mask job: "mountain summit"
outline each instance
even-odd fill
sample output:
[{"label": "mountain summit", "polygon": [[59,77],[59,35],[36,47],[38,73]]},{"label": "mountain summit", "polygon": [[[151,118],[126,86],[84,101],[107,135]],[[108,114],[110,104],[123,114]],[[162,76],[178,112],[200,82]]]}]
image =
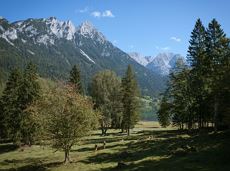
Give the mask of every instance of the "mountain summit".
[{"label": "mountain summit", "polygon": [[109,41],[105,37],[102,33],[97,30],[89,21],[84,22],[79,26],[76,27],[71,21],[61,21],[54,17],[49,17],[51,18],[29,19],[11,23],[2,17],[0,20],[0,66],[3,77],[1,77],[5,80],[10,69],[16,66],[22,67],[30,61],[37,64],[41,76],[56,79],[67,79],[71,67],[76,64],[80,66],[83,80],[86,88],[92,76],[97,72],[101,70],[108,69],[115,71],[119,76],[123,76],[126,69],[130,63],[133,67],[143,94],[153,96],[157,94],[161,91],[164,84],[163,79],[159,75],[154,73],[138,63],[127,54],[115,46]]},{"label": "mountain summit", "polygon": [[179,54],[169,53],[161,53],[156,56],[157,57],[149,56],[144,56],[136,52],[131,52],[133,53],[129,53],[129,56],[135,60],[135,61],[144,66],[155,73],[165,76],[169,74],[172,68],[173,69],[175,67],[177,60],[181,60],[185,62],[185,58]]},{"label": "mountain summit", "polygon": [[158,73],[162,75],[168,75],[173,68],[175,68],[177,60],[181,60],[185,62],[185,58],[179,54],[169,53],[161,53],[157,55],[151,62],[146,65],[147,68],[156,73]]}]

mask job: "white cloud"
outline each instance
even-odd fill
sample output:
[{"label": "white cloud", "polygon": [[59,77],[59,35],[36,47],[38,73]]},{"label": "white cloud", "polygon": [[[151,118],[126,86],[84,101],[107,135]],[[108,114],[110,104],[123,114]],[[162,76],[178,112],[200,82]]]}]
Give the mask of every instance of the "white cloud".
[{"label": "white cloud", "polygon": [[170,47],[163,47],[160,49],[166,51],[170,49]]},{"label": "white cloud", "polygon": [[181,39],[174,36],[169,39],[176,41],[177,42],[181,42]]},{"label": "white cloud", "polygon": [[115,17],[110,10],[107,10],[103,12],[102,15],[104,17],[113,17],[111,18]]},{"label": "white cloud", "polygon": [[91,14],[92,16],[98,18],[105,17],[114,18],[115,17],[112,12],[111,10],[106,10],[102,12],[98,11],[93,11]]},{"label": "white cloud", "polygon": [[77,13],[85,13],[89,11],[89,7],[86,6],[86,7],[82,9],[78,9],[74,11]]},{"label": "white cloud", "polygon": [[156,49],[162,51],[166,51],[170,50],[170,47],[166,46],[167,47],[163,47],[155,46]]},{"label": "white cloud", "polygon": [[102,17],[101,16],[101,12],[97,11],[95,11],[91,13],[92,16],[98,18]]}]

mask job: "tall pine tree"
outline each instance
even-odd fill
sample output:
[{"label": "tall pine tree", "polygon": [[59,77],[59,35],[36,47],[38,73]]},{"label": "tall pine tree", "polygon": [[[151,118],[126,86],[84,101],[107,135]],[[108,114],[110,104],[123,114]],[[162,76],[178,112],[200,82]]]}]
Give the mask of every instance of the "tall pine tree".
[{"label": "tall pine tree", "polygon": [[78,93],[83,94],[84,94],[84,92],[81,81],[81,75],[79,67],[78,67],[75,65],[74,65],[70,72],[70,75],[69,82],[74,85],[75,88]]},{"label": "tall pine tree", "polygon": [[213,19],[208,25],[206,41],[207,47],[207,53],[210,59],[209,66],[208,76],[209,80],[209,86],[211,91],[210,95],[212,100],[211,103],[213,107],[213,114],[215,126],[216,129],[222,125],[223,125],[223,116],[220,112],[221,99],[222,97],[221,92],[222,86],[221,81],[225,75],[229,67],[228,63],[229,59],[229,56],[227,55],[229,47],[229,39],[226,38],[226,35],[217,20]]},{"label": "tall pine tree", "polygon": [[19,99],[20,94],[19,89],[22,79],[22,73],[18,70],[20,69],[13,69],[11,72],[7,82],[0,101],[1,105],[0,114],[0,123],[1,137],[4,138],[11,138],[16,142],[21,137],[20,128],[22,123],[21,122],[21,113],[22,113],[20,104],[18,99]]},{"label": "tall pine tree", "polygon": [[127,134],[130,135],[130,129],[134,127],[134,126],[137,122],[139,118],[139,108],[140,110],[139,99],[140,93],[135,76],[132,69],[131,65],[129,65],[127,69],[126,73],[122,80],[122,88],[123,96],[122,100],[123,104],[123,120],[122,125],[123,129],[127,130]]},{"label": "tall pine tree", "polygon": [[190,72],[191,78],[191,84],[192,88],[196,90],[192,92],[191,96],[193,96],[195,101],[194,102],[193,109],[196,114],[197,119],[199,127],[203,127],[205,119],[207,114],[207,110],[204,110],[207,108],[206,103],[207,92],[206,85],[207,73],[209,68],[207,67],[209,66],[207,62],[209,61],[206,51],[206,31],[200,19],[198,19],[193,30],[191,34],[191,38],[189,42],[190,44],[187,57],[189,63],[191,67],[192,67]]},{"label": "tall pine tree", "polygon": [[1,99],[1,104],[2,108],[1,112],[1,116],[3,120],[4,131],[8,138],[12,138],[15,144],[19,144],[22,142],[26,144],[31,144],[33,140],[34,135],[36,131],[36,121],[33,120],[30,114],[26,110],[39,96],[40,91],[40,87],[38,81],[37,82],[38,77],[35,65],[29,63],[26,68],[23,74],[17,69],[13,70],[7,82],[5,90],[3,91],[3,95]]},{"label": "tall pine tree", "polygon": [[36,65],[30,62],[26,67],[23,74],[23,78],[19,89],[19,100],[18,98],[21,108],[22,112],[21,115],[21,119],[22,125],[21,123],[20,131],[22,135],[22,137],[21,141],[24,143],[29,145],[33,143],[37,129],[37,124],[33,117],[31,113],[27,111],[27,108],[40,97],[40,85],[38,81],[38,76],[37,69]]}]

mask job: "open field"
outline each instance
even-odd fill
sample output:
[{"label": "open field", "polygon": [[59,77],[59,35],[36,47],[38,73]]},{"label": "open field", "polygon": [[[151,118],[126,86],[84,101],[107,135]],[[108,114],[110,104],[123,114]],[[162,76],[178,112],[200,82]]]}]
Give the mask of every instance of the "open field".
[{"label": "open field", "polygon": [[[160,128],[157,122],[140,122],[131,133],[131,136],[128,137],[114,130],[109,130],[108,136],[100,137],[100,131],[95,131],[92,135],[85,138],[77,145],[73,148],[70,154],[72,163],[66,165],[62,164],[64,157],[64,152],[54,152],[54,150],[47,146],[46,147],[35,145],[31,147],[24,147],[23,150],[16,148],[11,144],[0,144],[0,170],[63,170],[81,170],[85,171],[90,170],[101,170],[105,171],[110,170],[178,170],[201,170],[206,171],[213,170],[230,170],[230,148],[229,144],[230,140],[230,132],[220,132],[216,133],[203,131],[199,133],[193,132],[189,134],[185,131],[179,131],[172,127],[166,128]],[[95,152],[94,149],[95,143],[101,148],[103,141],[106,141],[106,149],[102,149]],[[125,166],[117,168],[118,162],[124,162]]]}]

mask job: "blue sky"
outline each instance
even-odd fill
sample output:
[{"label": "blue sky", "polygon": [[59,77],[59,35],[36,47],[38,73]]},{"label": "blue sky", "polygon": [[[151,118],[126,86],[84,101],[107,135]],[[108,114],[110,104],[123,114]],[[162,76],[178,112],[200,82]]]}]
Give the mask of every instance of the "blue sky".
[{"label": "blue sky", "polygon": [[144,55],[156,55],[157,53],[166,51],[169,52],[179,53],[185,56],[187,52],[189,38],[197,18],[201,18],[201,19],[206,27],[212,18],[216,18],[222,26],[227,36],[230,36],[230,14],[229,10],[230,4],[230,0],[1,0],[0,11],[0,15],[12,22],[17,20],[21,20],[29,18],[46,18],[51,16],[55,16],[60,20],[71,20],[76,26],[86,20],[91,21],[96,28],[100,31],[112,42],[118,47],[127,52],[135,51],[143,54]]}]

